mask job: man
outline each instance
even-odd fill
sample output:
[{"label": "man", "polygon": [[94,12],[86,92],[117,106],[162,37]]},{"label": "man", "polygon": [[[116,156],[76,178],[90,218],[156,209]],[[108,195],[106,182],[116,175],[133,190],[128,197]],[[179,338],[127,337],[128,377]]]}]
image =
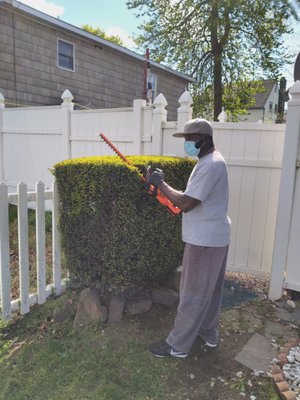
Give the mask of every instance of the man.
[{"label": "man", "polygon": [[148,183],[158,187],[174,204],[182,209],[182,238],[185,243],[180,288],[180,299],[173,329],[165,340],[150,345],[149,349],[152,354],[159,357],[172,356],[180,358],[186,357],[196,337],[199,336],[205,341],[205,345],[212,348],[217,346],[219,337],[218,329],[225,272],[230,234],[230,220],[227,215],[228,207],[228,177],[226,163],[220,152],[215,149],[213,139],[213,130],[211,124],[204,119],[197,118],[189,121],[185,124],[183,132],[174,134],[175,137],[185,137],[184,145],[186,153],[190,156],[198,156],[198,161],[191,174],[184,192],[177,191],[165,182],[163,172],[159,170],[154,171],[148,178]]}]

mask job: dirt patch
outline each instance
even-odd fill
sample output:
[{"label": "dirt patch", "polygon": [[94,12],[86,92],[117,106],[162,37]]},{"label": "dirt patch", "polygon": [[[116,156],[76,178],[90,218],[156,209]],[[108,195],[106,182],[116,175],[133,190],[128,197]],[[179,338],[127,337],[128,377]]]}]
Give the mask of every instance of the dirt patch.
[{"label": "dirt patch", "polygon": [[[259,295],[256,299],[242,303],[231,308],[222,310],[220,325],[220,343],[217,349],[204,352],[203,343],[200,338],[195,341],[187,359],[183,360],[171,360],[178,365],[176,371],[170,380],[169,385],[174,388],[174,395],[169,395],[168,399],[187,400],[235,400],[243,398],[257,400],[275,400],[279,399],[272,380],[268,375],[258,373],[245,367],[234,359],[255,332],[264,334],[270,323],[280,324],[283,328],[278,336],[274,335],[272,339],[273,346],[279,349],[289,336],[299,337],[299,328],[288,322],[279,320],[275,313],[276,309],[276,304],[267,300],[268,281],[267,277],[258,277],[235,273],[227,273],[227,279],[232,280],[240,287],[246,290]],[[150,311],[143,315],[135,318],[144,329],[150,332],[149,343],[165,338],[172,328],[176,314],[176,306],[171,310],[155,305]],[[286,292],[283,301],[287,301],[291,296]]]},{"label": "dirt patch", "polygon": [[[257,400],[268,399],[279,399],[279,397],[271,397],[271,393],[276,396],[272,381],[268,377],[257,376],[250,370],[233,359],[239,353],[253,334],[248,332],[249,325],[239,316],[245,313],[244,307],[222,312],[220,339],[220,344],[216,350],[204,351],[203,341],[198,337],[195,341],[187,359],[183,360],[169,360],[177,364],[177,368],[169,383],[171,389],[172,387],[175,395],[170,395],[167,399],[188,400],[236,400],[244,397],[249,399],[252,394]],[[173,326],[176,310],[169,311],[162,307],[154,306],[148,313],[138,318],[139,324],[151,332],[149,343],[165,338]],[[247,314],[256,313],[260,307],[255,304],[247,304]],[[163,362],[159,358],[157,362]],[[183,394],[178,395],[179,391]],[[251,333],[253,326],[251,324]]]}]

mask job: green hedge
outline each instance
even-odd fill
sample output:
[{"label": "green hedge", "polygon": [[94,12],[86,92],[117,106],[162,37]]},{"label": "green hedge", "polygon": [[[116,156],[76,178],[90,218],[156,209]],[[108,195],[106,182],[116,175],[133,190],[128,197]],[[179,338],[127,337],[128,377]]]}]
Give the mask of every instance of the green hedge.
[{"label": "green hedge", "polygon": [[[178,267],[181,263],[183,246],[181,239],[181,215],[174,217],[152,196],[148,194],[136,169],[127,165],[116,156],[102,156],[67,160],[56,164],[52,169],[57,181],[60,197],[60,222],[63,246],[70,277],[84,284],[98,284],[105,283],[112,287],[147,286],[164,279],[168,273]],[[163,169],[166,181],[178,189],[184,190],[189,175],[194,165],[194,160],[166,157],[132,156],[127,158],[143,172],[149,164]]]}]

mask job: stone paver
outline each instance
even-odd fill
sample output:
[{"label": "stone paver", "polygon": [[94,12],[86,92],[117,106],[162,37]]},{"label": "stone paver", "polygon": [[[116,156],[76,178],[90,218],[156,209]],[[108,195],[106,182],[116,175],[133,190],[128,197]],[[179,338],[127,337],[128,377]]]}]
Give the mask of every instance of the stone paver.
[{"label": "stone paver", "polygon": [[234,359],[250,369],[255,370],[264,371],[265,373],[269,370],[270,364],[276,354],[274,353],[276,352],[272,344],[271,340],[262,335],[255,333],[249,340],[246,344],[241,351]]},{"label": "stone paver", "polygon": [[271,338],[282,338],[287,337],[289,332],[290,332],[290,327],[288,326],[282,325],[282,324],[270,321],[267,321],[265,326],[265,330],[264,333],[266,337]]}]

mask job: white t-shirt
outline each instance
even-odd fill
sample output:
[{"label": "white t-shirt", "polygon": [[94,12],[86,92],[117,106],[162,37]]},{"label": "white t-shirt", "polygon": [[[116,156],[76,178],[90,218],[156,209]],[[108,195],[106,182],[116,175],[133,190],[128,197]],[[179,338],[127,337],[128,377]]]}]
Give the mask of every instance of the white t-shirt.
[{"label": "white t-shirt", "polygon": [[199,159],[190,176],[184,193],[193,198],[200,200],[202,202],[190,211],[183,214],[182,227],[182,238],[185,243],[201,246],[214,247],[223,247],[229,244],[230,238],[230,220],[227,215],[228,207],[228,200],[229,196],[227,167],[225,161],[220,152],[215,150],[215,151]]}]

